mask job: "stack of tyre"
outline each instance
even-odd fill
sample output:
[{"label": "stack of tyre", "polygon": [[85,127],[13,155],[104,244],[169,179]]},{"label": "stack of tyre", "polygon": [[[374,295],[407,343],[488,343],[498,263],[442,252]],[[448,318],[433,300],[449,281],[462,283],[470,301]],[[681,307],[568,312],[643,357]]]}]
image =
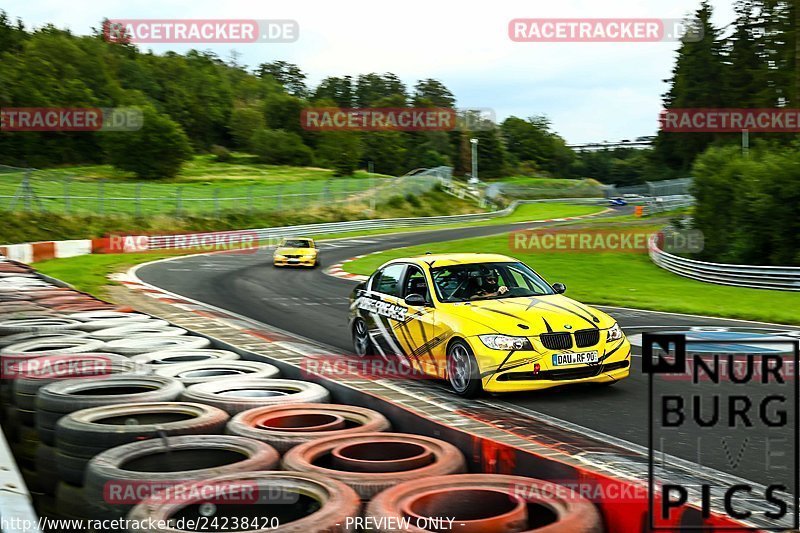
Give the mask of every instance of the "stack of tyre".
[{"label": "stack of tyre", "polygon": [[468,474],[464,455],[451,443],[428,437],[392,431],[390,422],[376,410],[332,403],[328,390],[316,383],[281,378],[273,364],[241,359],[237,353],[214,348],[209,339],[192,334],[165,321],[49,284],[23,265],[0,261],[0,361],[3,365],[4,428],[41,514],[60,518],[133,519],[130,524],[171,524],[162,531],[188,530],[373,531],[601,531],[601,522],[594,505],[574,493],[565,498],[557,486],[530,478],[504,475]]}]

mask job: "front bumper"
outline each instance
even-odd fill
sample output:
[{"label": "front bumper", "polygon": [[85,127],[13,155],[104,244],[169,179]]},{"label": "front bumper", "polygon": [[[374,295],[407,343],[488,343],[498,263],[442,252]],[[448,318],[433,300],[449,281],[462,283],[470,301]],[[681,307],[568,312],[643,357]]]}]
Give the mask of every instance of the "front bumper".
[{"label": "front bumper", "polygon": [[274,258],[272,263],[276,266],[302,266],[311,267],[315,266],[317,258],[316,256],[304,256],[297,258]]},{"label": "front bumper", "polygon": [[[610,343],[576,350],[581,351],[598,350],[601,362],[595,364],[584,364],[554,367],[550,362],[553,354],[559,351],[548,351],[544,352],[524,351],[514,352],[507,358],[508,353],[487,349],[478,338],[474,338],[470,344],[480,365],[484,391],[490,392],[514,392],[540,390],[574,383],[604,383],[615,382],[629,377],[631,364],[631,346],[627,338]],[[480,362],[496,361],[485,366],[480,363]],[[539,364],[539,369],[535,372],[535,364]]]}]

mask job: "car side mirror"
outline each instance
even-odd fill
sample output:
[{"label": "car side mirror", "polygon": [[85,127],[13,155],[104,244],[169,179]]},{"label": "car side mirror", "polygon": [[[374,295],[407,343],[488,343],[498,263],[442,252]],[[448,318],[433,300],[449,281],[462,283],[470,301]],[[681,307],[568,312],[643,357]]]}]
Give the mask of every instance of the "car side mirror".
[{"label": "car side mirror", "polygon": [[424,296],[416,293],[412,293],[405,297],[404,301],[407,305],[412,306],[426,306],[427,302]]},{"label": "car side mirror", "polygon": [[567,288],[565,284],[557,282],[552,285],[552,287],[556,294],[562,294],[566,292]]}]

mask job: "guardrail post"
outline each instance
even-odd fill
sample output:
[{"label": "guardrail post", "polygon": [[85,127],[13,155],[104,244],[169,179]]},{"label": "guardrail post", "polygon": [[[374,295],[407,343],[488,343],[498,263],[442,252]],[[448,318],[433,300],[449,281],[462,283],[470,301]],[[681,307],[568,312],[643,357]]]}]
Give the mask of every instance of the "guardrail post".
[{"label": "guardrail post", "polygon": [[181,217],[183,213],[183,197],[182,199],[183,188],[179,186],[176,189],[176,216]]},{"label": "guardrail post", "polygon": [[70,184],[71,178],[72,177],[66,177],[63,181],[63,190],[64,210],[65,214],[69,214],[71,210]]},{"label": "guardrail post", "polygon": [[98,182],[98,214],[103,215],[105,206],[104,207],[105,193],[105,183],[103,179]]},{"label": "guardrail post", "polygon": [[137,182],[136,187],[136,194],[135,211],[135,215],[137,218],[141,217],[141,194],[142,184]]}]

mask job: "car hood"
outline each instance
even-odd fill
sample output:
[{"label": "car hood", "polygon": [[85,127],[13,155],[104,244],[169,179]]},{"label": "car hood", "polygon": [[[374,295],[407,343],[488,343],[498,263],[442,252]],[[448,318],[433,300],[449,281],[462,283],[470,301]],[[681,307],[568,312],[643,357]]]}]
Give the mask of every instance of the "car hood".
[{"label": "car hood", "polygon": [[606,314],[591,307],[561,295],[542,295],[544,296],[476,300],[468,302],[444,304],[448,313],[474,322],[487,328],[487,332],[495,332],[508,335],[533,336],[552,331],[573,331],[595,328],[605,329],[612,326],[615,320]]},{"label": "car hood", "polygon": [[276,249],[275,253],[279,255],[313,255],[317,253],[315,248],[292,248],[282,247]]}]

